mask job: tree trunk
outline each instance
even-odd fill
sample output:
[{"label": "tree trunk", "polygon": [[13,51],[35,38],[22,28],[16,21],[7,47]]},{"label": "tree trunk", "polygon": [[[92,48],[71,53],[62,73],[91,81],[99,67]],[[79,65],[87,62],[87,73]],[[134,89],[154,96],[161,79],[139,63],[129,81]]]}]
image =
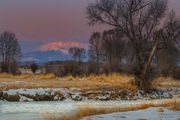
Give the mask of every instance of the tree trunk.
[{"label": "tree trunk", "polygon": [[145,64],[141,74],[138,79],[138,81],[139,85],[138,83],[139,88],[144,89],[142,90],[146,90],[151,86],[150,83],[149,79],[150,81],[150,79],[148,75],[149,71],[150,73],[151,65],[152,61],[158,46],[158,41],[157,34],[155,34],[153,41],[153,45],[149,54],[149,56],[147,62]]}]

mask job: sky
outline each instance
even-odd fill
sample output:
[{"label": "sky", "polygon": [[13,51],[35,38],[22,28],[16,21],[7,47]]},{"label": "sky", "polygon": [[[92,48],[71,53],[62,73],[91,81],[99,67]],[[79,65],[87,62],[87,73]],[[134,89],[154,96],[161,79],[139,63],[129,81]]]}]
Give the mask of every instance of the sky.
[{"label": "sky", "polygon": [[[59,48],[68,48],[72,46],[77,46],[88,47],[88,41],[92,32],[98,31],[102,31],[108,29],[108,26],[88,26],[87,22],[86,13],[86,8],[88,4],[96,0],[0,0],[0,32],[7,31],[11,31],[15,33],[21,44],[23,53],[39,50],[45,51],[46,50],[56,50]],[[174,9],[180,16],[180,0],[169,0],[169,9]]]}]

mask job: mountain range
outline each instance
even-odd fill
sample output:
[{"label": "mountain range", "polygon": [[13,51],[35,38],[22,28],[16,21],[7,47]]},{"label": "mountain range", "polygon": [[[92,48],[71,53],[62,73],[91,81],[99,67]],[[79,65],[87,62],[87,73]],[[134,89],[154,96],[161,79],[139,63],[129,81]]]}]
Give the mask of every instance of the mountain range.
[{"label": "mountain range", "polygon": [[72,60],[72,57],[68,54],[65,53],[61,51],[57,51],[53,50],[55,51],[37,51],[31,52],[24,54],[23,55],[21,59],[21,62],[32,62],[43,63],[51,61],[59,61]]}]

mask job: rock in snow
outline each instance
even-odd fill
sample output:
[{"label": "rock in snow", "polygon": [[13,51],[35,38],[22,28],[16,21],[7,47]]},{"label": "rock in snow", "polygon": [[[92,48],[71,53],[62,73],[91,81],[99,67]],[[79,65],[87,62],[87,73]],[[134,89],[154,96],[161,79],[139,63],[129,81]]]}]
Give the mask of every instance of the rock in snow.
[{"label": "rock in snow", "polygon": [[78,93],[74,93],[76,94],[72,94],[71,96],[73,100],[77,101],[81,101],[82,100],[82,96]]},{"label": "rock in snow", "polygon": [[22,102],[33,102],[34,100],[21,95],[20,94],[20,98],[19,101]]},{"label": "rock in snow", "polygon": [[143,99],[144,91],[140,90],[138,90],[135,95],[134,99]]}]

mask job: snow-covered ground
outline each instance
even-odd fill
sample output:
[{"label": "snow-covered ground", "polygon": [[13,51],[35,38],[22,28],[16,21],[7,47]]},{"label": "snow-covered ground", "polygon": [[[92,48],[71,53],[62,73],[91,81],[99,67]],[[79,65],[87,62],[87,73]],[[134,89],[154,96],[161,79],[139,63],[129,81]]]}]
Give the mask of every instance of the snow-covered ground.
[{"label": "snow-covered ground", "polygon": [[122,120],[120,119],[125,120],[180,120],[180,111],[173,111],[163,108],[163,113],[161,110],[159,113],[158,109],[160,108],[150,108],[148,109],[135,111],[123,112],[109,114],[99,115],[92,116],[84,118],[83,120]]},{"label": "snow-covered ground", "polygon": [[[105,109],[109,109],[114,108],[123,109],[131,107],[136,107],[146,103],[152,103],[156,105],[161,105],[169,100],[163,98],[178,99],[180,102],[179,94],[180,96],[180,89],[165,91],[159,91],[155,92],[153,91],[147,94],[142,91],[138,90],[134,96],[128,90],[108,91],[87,91],[83,92],[77,88],[37,88],[35,89],[10,89],[6,91],[0,91],[0,120],[42,120],[46,119],[47,115],[58,117],[65,115],[70,115],[68,116],[74,115],[78,112],[80,108],[89,108],[98,109],[102,108]],[[120,118],[125,117],[122,119],[129,120],[136,118],[143,117],[147,117],[154,120],[159,119],[159,114],[156,110],[151,108],[146,110],[132,112],[108,114],[106,115],[94,116],[90,119],[95,120],[116,120]],[[174,112],[169,110],[165,110],[163,114],[163,118],[168,117],[178,118],[179,119],[171,119],[174,120],[179,120],[180,112]],[[115,101],[111,101],[112,95],[117,93],[117,98]],[[126,94],[125,101],[122,95]],[[19,102],[6,102],[8,101],[21,101]],[[154,99],[163,99],[161,100],[152,100]],[[150,113],[155,114],[152,117]],[[145,98],[150,98],[148,100]],[[48,102],[43,102],[45,100]],[[85,118],[85,120],[89,118]],[[37,101],[42,101],[38,102]]]},{"label": "snow-covered ground", "polygon": [[16,102],[0,102],[0,120],[43,120],[45,119],[47,114],[51,115],[55,115],[55,116],[59,117],[63,114],[68,114],[70,115],[74,113],[78,109],[74,102],[66,101],[68,102],[22,102],[24,103]]},{"label": "snow-covered ground", "polygon": [[77,88],[35,88],[33,89],[10,89],[6,91],[0,91],[0,100],[15,101],[22,101],[20,102],[26,101],[24,102],[31,101],[29,102],[36,101],[56,101],[69,100],[69,99],[77,101],[90,100],[102,100],[100,101],[109,100],[128,100],[147,99],[156,99],[173,98],[176,96],[180,96],[180,88],[167,90],[153,90],[148,93],[146,93],[140,90],[138,90],[134,96],[131,92],[132,91],[126,90],[117,90],[113,91],[99,90],[91,91],[93,90],[85,91],[81,91],[81,89]]},{"label": "snow-covered ground", "polygon": [[[167,101],[168,100],[157,100],[149,101],[143,100],[139,100],[137,101],[93,101],[81,101],[77,102],[73,101],[69,101],[51,102],[2,102],[1,100],[0,105],[0,120],[44,120],[47,114],[52,115],[59,117],[65,114],[66,115],[71,115],[69,116],[76,114],[79,110],[79,108],[87,108],[85,107],[98,109],[101,108],[110,108],[108,109],[119,107],[117,108],[122,108],[122,109],[134,106],[138,106],[145,103],[161,104]],[[172,114],[175,114],[178,118],[179,112],[175,113]],[[137,112],[137,114],[141,114],[141,112]],[[167,111],[169,115],[169,113],[171,111]],[[146,111],[144,112],[150,112],[148,111],[150,110]],[[128,112],[126,113],[130,113],[132,112]],[[143,111],[142,114],[144,114]]]}]

